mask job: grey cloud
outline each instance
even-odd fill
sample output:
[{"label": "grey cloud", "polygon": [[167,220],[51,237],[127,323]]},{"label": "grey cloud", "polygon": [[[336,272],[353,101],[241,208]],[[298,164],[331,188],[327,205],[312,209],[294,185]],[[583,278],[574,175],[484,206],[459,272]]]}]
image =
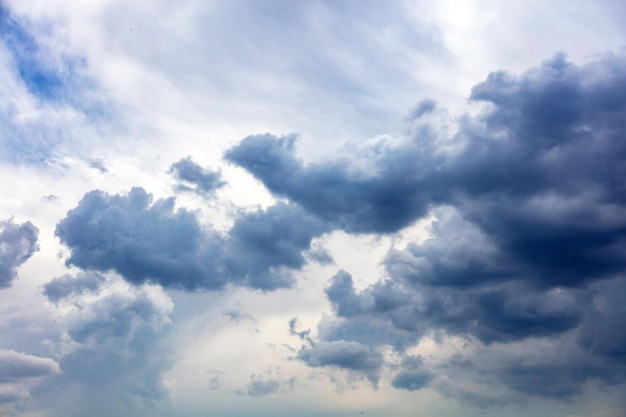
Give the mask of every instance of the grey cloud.
[{"label": "grey cloud", "polygon": [[227,310],[229,311],[224,311],[222,314],[230,319],[230,321],[238,323],[245,320],[246,321],[250,321],[254,323],[257,323],[257,321],[253,316],[248,313],[242,312],[238,310]]},{"label": "grey cloud", "polygon": [[380,354],[363,344],[351,341],[339,340],[341,341],[323,341],[316,344],[310,348],[304,348],[298,352],[297,357],[311,367],[323,367],[328,366],[365,373],[372,382],[376,383],[378,379],[378,373],[383,364],[383,360]]},{"label": "grey cloud", "polygon": [[626,321],[626,278],[623,277],[619,279],[599,282],[590,287],[590,304],[587,308],[587,313],[581,327],[578,342],[583,348],[592,353],[606,357],[611,361],[626,366],[626,329],[623,325]]},{"label": "grey cloud", "polygon": [[261,180],[271,192],[287,198],[339,228],[352,232],[394,232],[426,214],[430,203],[436,197],[422,182],[419,154],[409,157],[406,149],[385,148],[385,144],[380,144],[364,156],[370,158],[373,153],[377,159],[367,162],[373,169],[365,171],[351,166],[350,160],[306,165],[295,156],[295,135],[277,137],[270,134],[247,137],[224,155],[226,159],[244,168]]},{"label": "grey cloud", "polygon": [[205,196],[212,196],[216,190],[224,186],[226,183],[222,178],[220,171],[212,171],[204,168],[195,163],[189,156],[171,165],[168,172],[179,181],[175,187],[176,190],[181,191],[193,192]]},{"label": "grey cloud", "polygon": [[39,248],[37,243],[38,233],[38,229],[30,222],[19,224],[14,223],[12,219],[0,221],[0,288],[8,287],[17,276],[17,268],[29,259]]},{"label": "grey cloud", "polygon": [[[458,133],[448,139],[422,119],[417,120],[411,137],[394,141],[379,141],[355,152],[353,158],[305,164],[295,154],[295,137],[250,136],[228,152],[225,158],[247,169],[277,195],[288,198],[335,227],[350,232],[394,232],[429,213],[437,219],[430,226],[431,237],[425,241],[390,250],[384,261],[387,276],[363,291],[356,291],[349,273],[340,271],[325,290],[335,315],[319,322],[317,343],[299,355],[310,366],[335,366],[333,350],[323,344],[356,343],[360,351],[375,355],[387,344],[403,356],[410,345],[429,335],[442,344],[448,336],[457,336],[488,351],[525,343],[532,348],[514,361],[499,361],[495,367],[484,361],[473,361],[486,389],[497,385],[505,388],[494,397],[437,379],[444,367],[422,372],[403,362],[393,384],[401,388],[424,386],[432,370],[432,388],[482,406],[524,401],[524,396],[540,396],[571,401],[590,380],[609,385],[623,383],[624,357],[623,307],[626,229],[625,145],[626,77],[626,56],[608,54],[580,67],[559,55],[520,75],[496,71],[472,90],[471,100],[489,103],[480,116],[465,115],[458,120]],[[559,362],[527,362],[533,346],[539,345],[562,350]],[[367,369],[371,356],[363,354],[363,367]],[[346,368],[359,369],[358,365],[347,360]],[[564,340],[574,346],[564,351]]]},{"label": "grey cloud", "polygon": [[280,375],[279,368],[274,369],[270,367],[262,374],[252,374],[250,378],[251,382],[247,385],[245,393],[249,396],[256,397],[260,397],[272,394],[290,392],[295,388],[297,381],[294,376],[287,380],[282,379]]},{"label": "grey cloud", "polygon": [[99,289],[104,279],[100,274],[94,273],[82,273],[77,276],[65,275],[61,277],[55,278],[51,281],[43,286],[44,295],[51,301],[56,303],[56,302],[73,294],[81,294],[85,292],[94,292]]},{"label": "grey cloud", "polygon": [[421,117],[426,114],[433,112],[437,106],[437,102],[431,99],[422,99],[417,105],[411,113],[408,119],[417,119]]},{"label": "grey cloud", "polygon": [[310,260],[316,262],[321,265],[326,265],[333,264],[334,260],[329,252],[325,248],[317,246],[315,246],[305,253],[306,257]]},{"label": "grey cloud", "polygon": [[307,342],[311,346],[315,344],[311,336],[311,330],[309,329],[299,331],[297,330],[298,322],[297,318],[292,318],[289,322],[289,333],[290,335],[299,337],[302,340]]},{"label": "grey cloud", "polygon": [[[37,400],[45,403],[59,415],[70,412],[83,413],[95,407],[102,412],[124,412],[130,415],[136,404],[154,402],[166,398],[169,394],[169,388],[164,382],[163,375],[173,363],[173,350],[169,343],[168,335],[172,305],[167,296],[158,292],[156,288],[130,287],[114,276],[94,279],[99,285],[97,298],[87,293],[82,285],[64,285],[63,297],[57,301],[59,327],[63,335],[59,343],[59,361],[63,373],[47,380],[41,387]],[[62,283],[70,282],[68,277],[62,277]],[[78,276],[78,282],[85,276]],[[64,395],[58,395],[61,389]]]},{"label": "grey cloud", "polygon": [[213,290],[222,288],[229,283],[265,290],[291,286],[293,278],[289,270],[301,268],[305,262],[304,252],[310,248],[311,240],[328,230],[323,222],[294,205],[280,203],[267,209],[240,215],[226,237],[212,230],[201,227],[194,213],[180,209],[174,210],[175,198],[154,201],[151,195],[141,188],[133,188],[128,195],[108,195],[100,191],[88,192],[75,208],[57,225],[56,234],[72,251],[66,263],[88,270],[115,270],[131,283],[155,282],[165,287]]},{"label": "grey cloud", "polygon": [[22,407],[24,402],[31,394],[34,389],[48,378],[52,378],[60,373],[61,369],[58,363],[52,359],[28,354],[7,349],[0,349],[0,413],[3,415],[12,415]]},{"label": "grey cloud", "polygon": [[36,378],[54,375],[60,373],[60,369],[59,364],[52,359],[48,358],[44,358],[10,350],[0,349],[0,384],[16,382],[28,378]]},{"label": "grey cloud", "polygon": [[312,239],[326,232],[328,228],[323,222],[296,206],[283,203],[279,203],[264,210],[246,214],[238,218],[229,232],[229,237],[225,264],[228,272],[239,279],[243,284],[254,288],[269,289],[290,286],[293,279],[289,272],[276,271],[277,267],[300,269],[306,262],[304,254],[310,248]]},{"label": "grey cloud", "polygon": [[108,171],[104,162],[98,159],[94,159],[87,162],[90,167],[95,169],[102,173],[107,173]]},{"label": "grey cloud", "polygon": [[423,361],[421,356],[405,356],[400,365],[401,371],[396,374],[392,381],[392,387],[404,389],[411,391],[418,390],[428,385],[434,376],[431,373],[423,368]]},{"label": "grey cloud", "polygon": [[[589,281],[613,276],[626,266],[626,257],[620,249],[626,240],[626,217],[621,209],[625,204],[626,187],[620,179],[626,176],[623,160],[626,148],[620,138],[626,128],[622,115],[626,107],[626,99],[617,92],[626,89],[626,75],[623,70],[626,59],[623,55],[607,55],[584,66],[577,66],[558,56],[519,76],[501,72],[491,74],[486,81],[474,87],[470,99],[489,103],[492,107],[477,117],[467,115],[459,119],[459,133],[450,138],[443,137],[426,123],[419,126],[410,138],[379,141],[354,152],[351,157],[306,164],[295,155],[295,135],[279,137],[268,134],[247,137],[225,154],[226,159],[246,169],[277,195],[288,198],[338,228],[351,232],[394,232],[427,215],[435,206],[450,205],[460,210],[462,217],[474,225],[478,234],[498,248],[488,265],[476,264],[475,281],[522,279],[546,286],[579,286]],[[443,274],[441,280],[456,280]]]}]

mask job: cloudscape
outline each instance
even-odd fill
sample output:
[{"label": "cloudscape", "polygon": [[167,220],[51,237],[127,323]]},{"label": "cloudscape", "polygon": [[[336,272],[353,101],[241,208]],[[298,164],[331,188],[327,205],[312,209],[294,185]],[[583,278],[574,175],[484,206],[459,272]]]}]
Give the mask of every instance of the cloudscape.
[{"label": "cloudscape", "polygon": [[403,1],[123,1],[0,0],[0,405],[0,416],[36,417],[123,416],[400,416],[450,417],[464,416],[626,417],[626,26],[626,9],[619,0],[503,3],[489,0]]}]

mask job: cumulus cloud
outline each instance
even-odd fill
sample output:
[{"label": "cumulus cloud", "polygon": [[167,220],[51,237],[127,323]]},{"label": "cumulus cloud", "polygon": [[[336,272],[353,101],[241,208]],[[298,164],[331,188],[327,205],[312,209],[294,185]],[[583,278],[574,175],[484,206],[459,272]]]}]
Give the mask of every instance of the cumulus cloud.
[{"label": "cumulus cloud", "polygon": [[244,394],[253,397],[263,397],[271,394],[282,393],[293,391],[297,383],[296,377],[292,377],[286,380],[281,377],[280,372],[280,368],[276,367],[269,367],[263,374],[252,374],[250,377],[250,382],[247,386],[245,392],[239,391],[236,393]]},{"label": "cumulus cloud", "polygon": [[178,181],[174,188],[178,191],[183,191],[196,193],[200,195],[209,197],[214,195],[215,191],[227,184],[222,178],[221,171],[214,171],[206,169],[193,162],[191,157],[180,159],[177,163],[172,164],[168,172]]},{"label": "cumulus cloud", "polygon": [[361,372],[365,374],[374,384],[378,381],[379,376],[379,372],[383,364],[382,358],[380,354],[366,345],[357,342],[341,340],[339,341],[323,341],[312,346],[302,348],[298,353],[297,357],[309,366],[314,367],[323,367],[327,366]]},{"label": "cumulus cloud", "polygon": [[59,366],[54,360],[26,354],[10,350],[0,349],[0,384],[14,382],[30,378],[35,378],[53,375],[60,372]]},{"label": "cumulus cloud", "polygon": [[403,358],[402,362],[400,365],[401,371],[395,375],[392,381],[392,386],[411,391],[418,390],[425,386],[427,386],[433,377],[431,373],[423,369],[423,359],[419,356],[412,356],[410,355]]},{"label": "cumulus cloud", "polygon": [[269,134],[248,137],[226,153],[226,158],[246,169],[265,184],[270,191],[287,198],[339,228],[352,232],[394,232],[425,216],[435,206],[452,205],[461,210],[462,215],[496,243],[501,257],[525,270],[527,277],[541,284],[575,286],[589,280],[612,276],[625,266],[626,258],[620,249],[624,243],[626,217],[620,209],[624,203],[624,166],[621,162],[626,147],[619,138],[625,128],[622,114],[626,100],[616,92],[626,88],[626,76],[621,69],[626,59],[623,55],[609,55],[580,68],[558,55],[520,76],[500,72],[492,73],[487,80],[473,88],[471,100],[489,102],[491,109],[477,117],[464,116],[459,122],[459,133],[450,139],[441,138],[426,126],[418,129],[412,137],[400,140],[381,140],[345,159],[306,164],[295,155],[295,135],[276,137]]},{"label": "cumulus cloud", "polygon": [[66,263],[88,270],[106,271],[115,270],[131,283],[139,284],[148,281],[167,287],[213,290],[220,289],[229,283],[267,290],[291,286],[293,278],[289,270],[301,268],[306,261],[304,253],[310,248],[312,239],[328,230],[324,223],[295,205],[280,203],[266,209],[240,215],[226,236],[201,226],[195,214],[183,209],[175,210],[175,198],[154,201],[151,195],[141,188],[133,188],[128,195],[109,195],[97,190],[87,193],[75,208],[57,226],[56,233],[72,252]]},{"label": "cumulus cloud", "polygon": [[0,412],[4,415],[3,410],[12,415],[31,394],[31,390],[41,383],[47,378],[57,375],[62,371],[59,365],[54,359],[31,355],[24,353],[8,349],[0,349]]},{"label": "cumulus cloud", "polygon": [[[592,379],[608,385],[624,383],[624,334],[619,323],[623,314],[623,306],[626,230],[625,145],[624,141],[626,100],[619,92],[626,90],[626,56],[608,54],[580,67],[559,55],[520,75],[497,71],[472,89],[471,99],[488,104],[479,116],[465,115],[458,120],[458,132],[448,138],[420,119],[410,137],[396,140],[385,139],[357,152],[353,160],[339,159],[306,164],[295,155],[295,136],[275,137],[269,134],[249,137],[225,154],[228,159],[248,170],[276,194],[289,199],[338,228],[350,232],[394,232],[427,215],[434,216],[429,239],[390,250],[383,263],[387,276],[363,291],[356,291],[349,273],[340,270],[325,291],[336,316],[320,321],[318,342],[298,355],[309,366],[332,366],[369,372],[389,364],[373,360],[385,345],[393,347],[404,359],[391,385],[406,389],[431,386],[446,395],[453,393],[463,400],[484,406],[521,401],[524,395],[568,399],[576,397]],[[435,369],[406,355],[407,346],[429,336],[441,343],[455,336],[487,352],[527,344],[547,343],[543,349],[563,356],[550,362],[529,359],[528,354],[509,355],[492,367],[487,360],[475,361],[476,372],[490,376],[480,383],[505,387],[496,397],[469,388],[471,377],[457,366]],[[434,103],[425,102],[416,117],[434,109]],[[463,376],[448,378],[451,367]]]},{"label": "cumulus cloud", "polygon": [[[163,376],[173,363],[173,349],[169,344],[168,334],[173,303],[158,286],[130,286],[114,274],[101,275],[81,273],[74,277],[68,275],[55,279],[45,287],[46,294],[55,304],[51,308],[56,314],[61,337],[54,345],[63,373],[47,381],[41,388],[40,401],[45,401],[59,416],[71,412],[87,412],[95,407],[100,413],[127,412],[138,404],[157,401],[168,396],[170,389]],[[62,386],[65,395],[58,395]]]},{"label": "cumulus cloud", "polygon": [[29,259],[39,248],[37,242],[38,234],[38,230],[31,222],[26,222],[18,225],[14,223],[12,219],[0,221],[0,288],[9,287],[17,275],[17,268]]},{"label": "cumulus cloud", "polygon": [[51,301],[55,303],[74,294],[82,294],[86,292],[94,292],[99,289],[104,279],[102,275],[95,273],[81,273],[77,276],[73,276],[68,274],[61,277],[54,278],[53,280],[43,286],[44,295]]},{"label": "cumulus cloud", "polygon": [[[409,158],[405,149],[391,148],[381,141],[363,155],[356,155],[356,161],[342,160],[306,165],[295,154],[296,135],[277,137],[270,134],[245,137],[240,144],[225,153],[226,159],[244,168],[264,183],[269,190],[282,197],[286,197],[337,227],[350,232],[394,232],[426,214],[431,200],[434,196],[421,181],[419,155]],[[359,157],[367,159],[367,170],[359,167]]]}]

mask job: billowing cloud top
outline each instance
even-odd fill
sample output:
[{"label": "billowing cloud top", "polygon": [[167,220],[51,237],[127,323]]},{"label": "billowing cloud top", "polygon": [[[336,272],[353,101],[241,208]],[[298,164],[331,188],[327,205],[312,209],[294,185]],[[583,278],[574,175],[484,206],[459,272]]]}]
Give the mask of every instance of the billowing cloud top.
[{"label": "billowing cloud top", "polygon": [[[188,290],[203,289],[213,290],[222,288],[228,283],[266,290],[290,286],[294,281],[287,269],[299,269],[305,262],[303,252],[309,249],[313,238],[322,234],[326,229],[323,223],[296,206],[281,203],[267,209],[240,215],[226,237],[215,231],[201,227],[194,213],[182,209],[174,210],[175,198],[154,201],[151,195],[141,188],[133,188],[128,195],[109,195],[97,190],[86,194],[77,207],[69,211],[67,217],[58,224],[56,234],[72,251],[67,263],[88,270],[115,270],[131,283],[155,282],[165,287],[183,288]],[[54,294],[53,286],[47,289]]]}]

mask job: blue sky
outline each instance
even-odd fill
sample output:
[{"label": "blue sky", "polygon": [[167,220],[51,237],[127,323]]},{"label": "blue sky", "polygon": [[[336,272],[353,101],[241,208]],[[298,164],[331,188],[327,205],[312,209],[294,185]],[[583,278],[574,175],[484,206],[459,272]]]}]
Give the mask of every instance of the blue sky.
[{"label": "blue sky", "polygon": [[626,7],[619,1],[420,1],[180,1],[5,1],[0,3],[0,393],[0,416],[40,417],[107,416],[429,416],[623,417],[626,413],[626,225],[625,148],[626,74]]}]

